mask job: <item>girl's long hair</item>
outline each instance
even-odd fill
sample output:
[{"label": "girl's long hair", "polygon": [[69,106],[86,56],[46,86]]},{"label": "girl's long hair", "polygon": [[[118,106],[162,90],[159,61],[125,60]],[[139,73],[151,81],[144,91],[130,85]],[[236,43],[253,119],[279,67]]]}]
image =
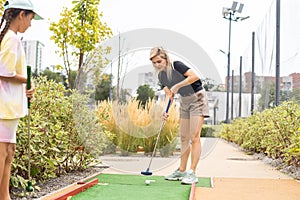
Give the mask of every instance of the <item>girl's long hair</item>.
[{"label": "girl's long hair", "polygon": [[[12,21],[19,15],[22,10],[25,12],[25,16],[29,15],[29,14],[34,12],[30,10],[28,10],[14,8],[10,8],[6,10],[5,10],[0,23],[0,31],[1,29],[0,38],[0,45],[2,41],[9,28]],[[2,27],[4,23],[5,25],[6,26]]]}]

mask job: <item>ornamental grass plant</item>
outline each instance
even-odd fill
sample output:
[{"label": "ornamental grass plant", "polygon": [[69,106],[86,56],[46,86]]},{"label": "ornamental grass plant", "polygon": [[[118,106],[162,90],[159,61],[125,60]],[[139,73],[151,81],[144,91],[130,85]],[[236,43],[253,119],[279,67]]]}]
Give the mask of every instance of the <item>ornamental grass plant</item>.
[{"label": "ornamental grass plant", "polygon": [[[111,140],[112,144],[119,148],[123,152],[122,155],[126,155],[126,152],[137,152],[138,148],[141,146],[146,154],[151,153],[153,150],[157,135],[162,122],[161,116],[165,106],[163,102],[158,103],[154,100],[149,100],[143,107],[137,99],[133,99],[124,104],[120,104],[115,101],[114,102],[104,101],[98,103],[97,114],[99,121],[107,130],[107,137]],[[171,106],[169,110],[169,116],[161,133],[158,145],[158,149],[162,148],[172,143],[174,147],[169,150],[174,152],[176,144],[173,144],[178,134],[178,122],[179,118],[177,106]]]}]

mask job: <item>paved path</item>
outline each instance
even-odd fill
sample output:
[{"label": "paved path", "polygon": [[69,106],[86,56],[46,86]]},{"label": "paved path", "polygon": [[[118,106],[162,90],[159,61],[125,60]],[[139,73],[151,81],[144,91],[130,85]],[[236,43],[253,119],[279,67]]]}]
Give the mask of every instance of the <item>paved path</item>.
[{"label": "paved path", "polygon": [[[202,148],[201,160],[198,165],[197,176],[210,177],[246,178],[261,178],[284,179],[293,179],[289,176],[280,172],[270,165],[264,163],[260,160],[256,160],[253,156],[246,154],[238,148],[231,144],[219,138],[201,138]],[[147,169],[150,159],[142,156],[128,157],[110,157],[106,156],[101,158],[105,163],[112,166],[104,171],[104,173],[124,173],[139,174]],[[161,158],[157,157],[153,158],[150,170],[155,175],[167,175],[179,166],[179,155],[176,155],[171,158]]]},{"label": "paved path", "polygon": [[201,176],[239,178],[270,178],[287,179],[291,179],[291,177],[280,172],[273,167],[269,165],[264,163],[260,160],[255,159],[253,156],[249,155],[242,151],[238,148],[231,144],[221,139],[219,139],[216,146],[206,158],[200,160],[199,165],[197,172]]}]

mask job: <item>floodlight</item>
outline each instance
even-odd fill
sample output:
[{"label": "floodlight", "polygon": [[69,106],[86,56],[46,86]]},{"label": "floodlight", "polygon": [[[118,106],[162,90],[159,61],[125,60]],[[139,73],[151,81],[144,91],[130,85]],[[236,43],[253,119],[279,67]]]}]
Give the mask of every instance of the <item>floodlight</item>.
[{"label": "floodlight", "polygon": [[221,49],[218,50],[224,54],[226,54],[226,52]]},{"label": "floodlight", "polygon": [[222,12],[223,17],[227,16],[229,13],[229,8],[223,7]]},{"label": "floodlight", "polygon": [[[237,11],[237,7],[239,3],[237,1],[233,1],[231,8],[223,8],[222,13],[224,18],[229,20],[229,41],[227,59],[228,59],[227,68],[227,80],[226,87],[227,85],[226,92],[227,92],[226,99],[226,123],[229,123],[228,114],[229,114],[228,109],[229,111],[229,88],[230,82],[229,84],[230,70],[230,51],[231,33],[231,23],[232,21],[239,22],[237,21],[242,21],[249,18],[249,16],[245,17],[237,17],[235,16],[236,12],[241,13],[243,9],[244,5],[245,4],[240,3],[239,7]],[[220,50],[220,52],[225,53],[224,51]],[[233,109],[233,106],[232,107]]]},{"label": "floodlight", "polygon": [[249,16],[245,16],[247,17],[236,17],[234,21],[242,21],[247,19],[251,17]]},{"label": "floodlight", "polygon": [[250,16],[245,16],[247,17],[242,17],[240,20],[242,21],[246,19],[250,18]]},{"label": "floodlight", "polygon": [[238,2],[234,1],[233,2],[231,9],[232,11],[236,11],[236,9]]},{"label": "floodlight", "polygon": [[239,13],[241,13],[243,9],[244,5],[245,4],[240,3],[239,8],[237,11]]}]

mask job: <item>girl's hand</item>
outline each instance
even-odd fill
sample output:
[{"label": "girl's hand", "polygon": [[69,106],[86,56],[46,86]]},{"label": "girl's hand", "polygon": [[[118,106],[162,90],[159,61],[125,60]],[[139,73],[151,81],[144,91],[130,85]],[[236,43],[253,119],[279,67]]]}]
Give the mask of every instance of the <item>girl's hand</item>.
[{"label": "girl's hand", "polygon": [[35,89],[34,84],[35,83],[31,82],[31,87],[28,91],[26,88],[26,97],[30,99],[31,103],[33,101],[34,95],[34,91]]}]

